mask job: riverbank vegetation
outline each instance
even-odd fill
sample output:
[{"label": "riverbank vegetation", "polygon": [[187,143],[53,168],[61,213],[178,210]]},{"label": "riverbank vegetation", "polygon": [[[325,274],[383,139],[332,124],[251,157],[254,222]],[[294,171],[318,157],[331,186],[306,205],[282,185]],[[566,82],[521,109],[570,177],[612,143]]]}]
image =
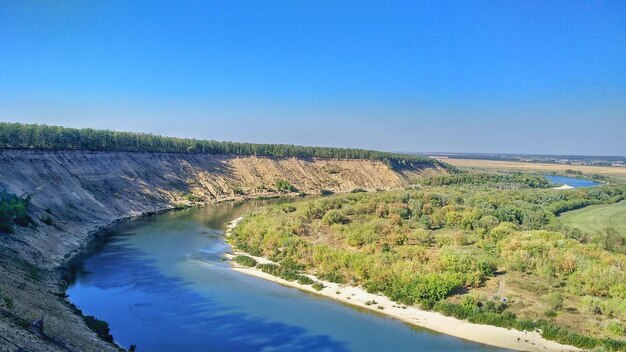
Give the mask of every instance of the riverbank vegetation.
[{"label": "riverbank vegetation", "polygon": [[449,168],[447,164],[438,161],[427,157],[359,149],[287,145],[283,144],[266,144],[230,142],[176,138],[143,133],[122,132],[106,130],[65,128],[65,127],[36,124],[6,123],[0,122],[0,148],[21,148],[110,151],[149,152],[182,153],[227,154],[284,157],[316,158],[357,159],[380,160],[395,169],[410,168],[424,166],[439,166],[443,168]]},{"label": "riverbank vegetation", "polygon": [[541,330],[544,337],[585,348],[601,346],[611,349],[626,349],[626,273],[626,254],[605,244],[601,238],[589,238],[563,224],[558,215],[567,210],[594,204],[613,204],[625,199],[626,189],[622,186],[610,185],[563,191],[552,190],[539,176],[517,174],[504,177],[478,174],[463,174],[424,179],[421,186],[402,191],[346,194],[271,206],[248,216],[233,230],[229,239],[236,248],[254,255],[266,257],[280,264],[287,263],[293,275],[311,273],[323,280],[361,286],[370,292],[382,293],[400,304],[420,306],[474,322],[526,330]]}]

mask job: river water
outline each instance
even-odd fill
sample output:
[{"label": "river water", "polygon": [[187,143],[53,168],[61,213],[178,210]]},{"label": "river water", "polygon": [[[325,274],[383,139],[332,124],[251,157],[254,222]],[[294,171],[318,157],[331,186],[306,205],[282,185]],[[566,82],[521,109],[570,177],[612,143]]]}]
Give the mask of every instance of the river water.
[{"label": "river water", "polygon": [[223,237],[223,227],[225,223],[260,206],[260,202],[248,202],[239,204],[228,204],[171,212],[115,225],[91,245],[89,252],[74,259],[70,269],[72,280],[67,292],[71,301],[86,313],[108,322],[116,342],[126,348],[133,344],[137,345],[137,351],[400,351],[500,351],[502,350],[417,328],[372,312],[356,309],[331,300],[233,271],[223,260],[223,254],[230,250]]},{"label": "river water", "polygon": [[569,177],[552,175],[546,175],[545,177],[552,183],[556,185],[566,185],[570,186],[574,188],[584,188],[591,187],[599,185],[599,183],[590,180],[578,178]]}]

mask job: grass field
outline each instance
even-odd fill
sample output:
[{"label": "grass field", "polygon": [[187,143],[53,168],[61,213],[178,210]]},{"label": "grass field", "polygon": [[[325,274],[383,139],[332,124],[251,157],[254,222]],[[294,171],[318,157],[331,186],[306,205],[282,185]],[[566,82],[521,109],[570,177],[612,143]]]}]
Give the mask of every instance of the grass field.
[{"label": "grass field", "polygon": [[587,207],[583,209],[568,212],[563,214],[560,218],[566,224],[572,227],[577,228],[583,232],[591,235],[600,234],[604,234],[608,228],[612,228],[622,235],[626,235],[626,202],[623,201],[619,203],[607,205],[596,205]]},{"label": "grass field", "polygon": [[442,161],[453,165],[462,168],[480,170],[504,170],[521,171],[564,172],[567,170],[574,170],[579,171],[585,174],[598,174],[621,179],[626,181],[626,167],[612,167],[592,166],[572,165],[537,163],[532,163],[509,161],[488,160],[468,159],[440,158],[436,158]]}]

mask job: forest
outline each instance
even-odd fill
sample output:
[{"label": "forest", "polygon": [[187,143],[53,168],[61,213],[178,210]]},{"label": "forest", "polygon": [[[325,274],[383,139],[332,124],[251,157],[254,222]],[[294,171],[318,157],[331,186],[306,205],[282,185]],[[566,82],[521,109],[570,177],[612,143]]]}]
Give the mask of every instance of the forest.
[{"label": "forest", "polygon": [[[609,185],[560,191],[550,189],[541,176],[513,174],[506,177],[480,174],[463,174],[425,179],[417,186],[402,191],[346,194],[270,206],[246,217],[233,231],[229,240],[236,248],[255,256],[264,256],[280,264],[312,274],[323,280],[360,286],[373,293],[381,293],[401,304],[414,305],[475,322],[525,330],[541,329],[544,337],[584,348],[599,347],[621,350],[626,347],[626,252],[620,247],[566,226],[558,216],[562,212],[592,204],[612,204],[622,201],[626,194],[625,186]],[[506,281],[507,301],[502,302],[498,288],[500,281]]]},{"label": "forest", "polygon": [[79,129],[38,124],[0,123],[0,148],[25,148],[75,150],[110,151],[149,152],[180,153],[227,154],[284,157],[317,158],[356,159],[381,160],[394,169],[412,168],[427,165],[438,165],[445,168],[452,168],[446,164],[427,157],[384,152],[360,149],[288,145],[284,144],[268,144],[246,143],[166,137],[152,134],[98,130],[89,128]]}]

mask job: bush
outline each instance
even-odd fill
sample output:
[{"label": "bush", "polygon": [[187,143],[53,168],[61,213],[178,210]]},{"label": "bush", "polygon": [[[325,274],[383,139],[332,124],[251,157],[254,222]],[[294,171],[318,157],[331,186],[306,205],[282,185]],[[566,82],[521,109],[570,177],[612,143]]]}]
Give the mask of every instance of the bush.
[{"label": "bush", "polygon": [[315,290],[319,291],[323,289],[325,286],[321,283],[319,282],[315,282],[312,286]]},{"label": "bush", "polygon": [[13,230],[13,225],[15,224],[19,226],[26,227],[31,223],[31,219],[27,214],[27,208],[31,197],[20,198],[15,195],[4,192],[0,192],[0,233],[5,232],[10,234]]},{"label": "bush", "polygon": [[322,219],[323,222],[329,225],[338,224],[343,224],[347,222],[347,219],[340,210],[332,209],[327,212]]},{"label": "bush", "polygon": [[259,248],[252,246],[245,242],[237,242],[235,246],[238,249],[251,255],[256,256],[262,256],[263,254],[260,248]]},{"label": "bush", "polygon": [[258,268],[262,271],[275,276],[280,276],[280,266],[276,264],[267,263],[265,264],[258,264]]},{"label": "bush", "polygon": [[250,267],[254,267],[257,265],[257,261],[253,258],[245,255],[238,255],[232,260],[235,262],[240,265]]},{"label": "bush", "polygon": [[417,302],[425,308],[430,308],[437,302],[445,298],[460,287],[462,283],[458,275],[444,274],[425,274],[427,275],[416,276],[408,281],[402,280],[396,277],[391,277],[387,283],[377,283],[372,280],[369,281],[369,285],[366,285],[366,289],[370,292],[382,291],[387,296],[394,301],[400,302],[407,305],[411,305]]},{"label": "bush", "polygon": [[300,275],[297,280],[300,284],[309,285],[314,283],[315,281],[313,280],[309,277],[304,275]]},{"label": "bush", "polygon": [[330,272],[319,274],[318,276],[320,279],[336,283],[345,283],[344,277],[335,271],[330,271]]},{"label": "bush", "polygon": [[258,264],[258,268],[262,271],[267,273],[271,275],[279,277],[288,281],[296,281],[302,284],[312,284],[314,281],[307,276],[302,274],[295,270],[284,266],[270,263],[264,264]]},{"label": "bush", "polygon": [[298,189],[289,182],[290,181],[284,180],[277,180],[275,184],[276,188],[280,191],[293,192],[298,192]]},{"label": "bush", "polygon": [[100,320],[92,316],[84,316],[84,320],[87,326],[93,331],[102,339],[108,342],[113,342],[113,337],[110,333],[110,329],[109,325],[106,321]]},{"label": "bush", "polygon": [[203,199],[203,197],[201,196],[189,193],[190,194],[185,194],[184,193],[183,198],[190,202],[201,202]]},{"label": "bush", "polygon": [[323,189],[320,190],[320,195],[324,196],[328,196],[334,194],[334,192],[329,190]]}]

